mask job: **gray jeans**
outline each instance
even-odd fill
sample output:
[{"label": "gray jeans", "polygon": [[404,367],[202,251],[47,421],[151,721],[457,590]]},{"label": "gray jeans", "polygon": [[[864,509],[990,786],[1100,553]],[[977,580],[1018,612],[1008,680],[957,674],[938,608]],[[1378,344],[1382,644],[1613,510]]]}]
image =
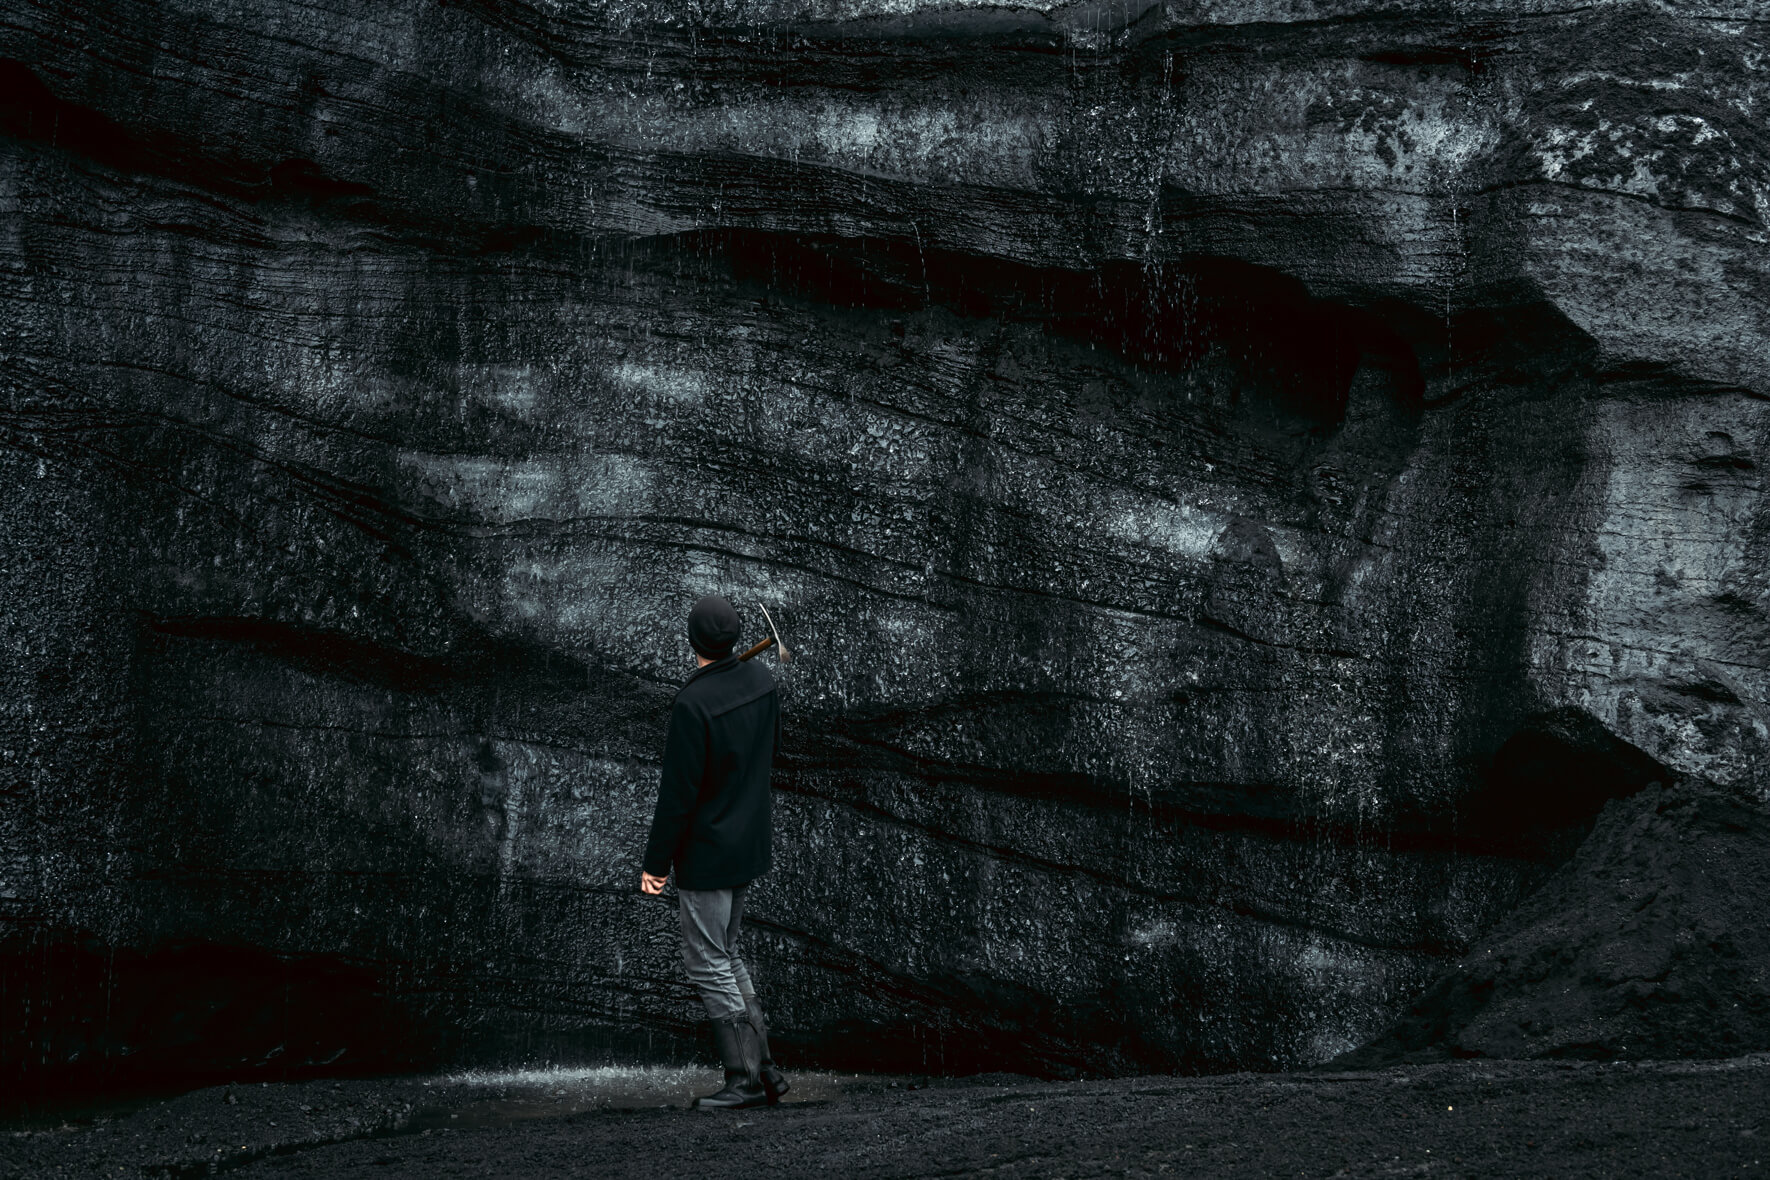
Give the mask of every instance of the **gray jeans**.
[{"label": "gray jeans", "polygon": [[745,997],[754,994],[753,984],[738,951],[743,910],[748,885],[732,889],[710,890],[678,890],[682,954],[689,980],[697,987],[710,1018],[715,1020],[745,1014]]}]

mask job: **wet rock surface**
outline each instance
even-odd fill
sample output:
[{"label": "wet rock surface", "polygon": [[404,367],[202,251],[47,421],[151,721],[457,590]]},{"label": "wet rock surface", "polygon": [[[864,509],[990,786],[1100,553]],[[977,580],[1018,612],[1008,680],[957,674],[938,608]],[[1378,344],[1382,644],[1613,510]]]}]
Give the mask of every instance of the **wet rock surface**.
[{"label": "wet rock surface", "polygon": [[[672,906],[633,890],[667,703],[687,664],[680,619],[701,592],[770,603],[792,643],[775,871],[756,887],[750,950],[782,1047],[819,1062],[1056,1074],[1266,1068],[1322,1061],[1375,1037],[1570,854],[1606,803],[1688,774],[1762,801],[1770,791],[1770,523],[1766,523],[1765,26],[1746,4],[1195,4],[1128,10],[729,5],[712,12],[595,4],[191,3],[18,4],[0,26],[0,656],[0,983],[21,1016],[0,1028],[5,1076],[67,1087],[623,1051],[668,1060],[702,1050],[675,959]],[[1704,1053],[1763,1047],[1730,1032]]]},{"label": "wet rock surface", "polygon": [[[554,1081],[327,1083],[208,1090],[99,1125],[16,1132],[0,1137],[0,1177],[241,1175],[302,1177],[605,1176],[692,1174],[711,1177],[852,1175],[870,1177],[947,1175],[1074,1176],[1678,1176],[1759,1175],[1769,1166],[1770,1062],[1761,1056],[1700,1063],[1462,1063],[1399,1067],[1375,1072],[1132,1078],[1082,1083],[1050,1083],[1002,1075],[942,1081],[847,1077],[821,1080],[814,1096],[741,1113],[684,1110],[675,1079],[659,1079],[673,1104],[652,1106],[626,1078],[614,1102],[599,1099],[597,1084]],[[702,1071],[687,1087],[714,1088],[712,1071]]]}]

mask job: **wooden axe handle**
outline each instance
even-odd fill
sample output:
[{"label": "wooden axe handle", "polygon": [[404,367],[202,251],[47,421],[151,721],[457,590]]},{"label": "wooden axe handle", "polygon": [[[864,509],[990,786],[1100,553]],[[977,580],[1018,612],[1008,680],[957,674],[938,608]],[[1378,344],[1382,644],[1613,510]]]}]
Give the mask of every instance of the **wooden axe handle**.
[{"label": "wooden axe handle", "polygon": [[763,639],[747,650],[739,656],[740,661],[746,661],[762,653],[775,644],[775,639],[772,635]]}]

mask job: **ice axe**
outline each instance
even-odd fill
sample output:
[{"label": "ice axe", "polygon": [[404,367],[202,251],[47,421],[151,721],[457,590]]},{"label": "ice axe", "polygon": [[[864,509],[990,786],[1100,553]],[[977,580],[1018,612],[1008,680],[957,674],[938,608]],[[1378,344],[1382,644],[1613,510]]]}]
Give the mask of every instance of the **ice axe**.
[{"label": "ice axe", "polygon": [[779,636],[778,631],[767,611],[765,605],[759,604],[769,627],[770,635],[761,640],[738,657],[742,661],[746,661],[762,653],[772,646],[779,646],[779,658],[783,663],[791,661],[791,653]]}]

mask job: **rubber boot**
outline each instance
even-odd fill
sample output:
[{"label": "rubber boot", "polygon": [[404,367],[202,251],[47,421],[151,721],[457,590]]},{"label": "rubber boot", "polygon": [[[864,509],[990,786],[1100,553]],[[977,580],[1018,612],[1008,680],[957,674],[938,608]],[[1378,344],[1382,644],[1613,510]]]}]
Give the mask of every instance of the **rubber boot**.
[{"label": "rubber boot", "polygon": [[777,1104],[782,1096],[790,1090],[790,1083],[772,1059],[767,1038],[767,1027],[764,1014],[755,995],[744,995],[749,1022],[757,1037],[759,1049],[759,1066],[760,1078],[770,1105]]},{"label": "rubber boot", "polygon": [[769,1098],[761,1083],[758,1039],[746,1015],[712,1020],[716,1045],[724,1067],[725,1083],[722,1089],[712,1094],[696,1098],[692,1104],[695,1109],[743,1109],[764,1105]]}]

